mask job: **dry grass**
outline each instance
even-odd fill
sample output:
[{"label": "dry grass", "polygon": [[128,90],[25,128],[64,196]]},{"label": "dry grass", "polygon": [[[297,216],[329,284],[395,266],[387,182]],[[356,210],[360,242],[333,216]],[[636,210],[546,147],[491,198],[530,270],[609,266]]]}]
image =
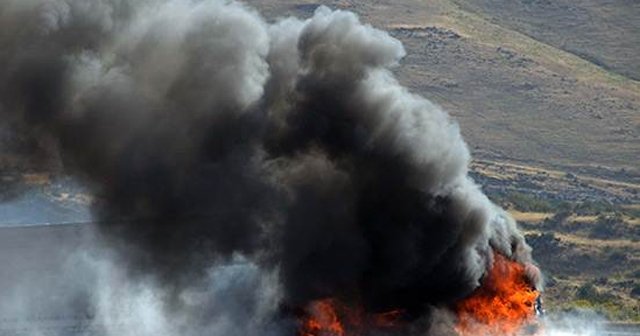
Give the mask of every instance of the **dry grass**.
[{"label": "dry grass", "polygon": [[640,225],[640,218],[637,217],[623,216],[624,221],[628,224],[633,225]]},{"label": "dry grass", "polygon": [[[530,166],[524,164],[511,162],[476,159],[471,164],[472,169],[486,176],[492,177],[503,180],[511,179],[515,177],[519,174],[523,174],[532,176],[542,174],[552,179],[559,180],[567,180],[567,173],[561,170]],[[616,190],[620,191],[623,189],[627,192],[634,189],[636,193],[640,193],[640,183],[636,183],[625,181],[619,181],[605,178],[582,174],[573,174],[575,180],[588,184],[594,188],[617,194]],[[628,209],[636,210],[640,209],[640,205],[629,205]]]},{"label": "dry grass", "polygon": [[[462,36],[455,39],[398,34],[407,51],[407,56],[395,71],[403,85],[441,105],[452,114],[459,123],[465,138],[471,145],[474,156],[489,159],[510,160],[563,169],[570,166],[577,168],[588,167],[596,169],[600,167],[622,168],[637,171],[640,155],[635,136],[640,122],[640,83],[614,73],[575,55],[498,24],[490,14],[479,14],[458,5],[463,0],[383,0],[372,2],[349,0],[247,0],[266,15],[273,18],[291,14],[301,16],[312,15],[313,4],[324,4],[357,12],[363,21],[376,27],[391,30],[401,28],[409,29],[437,27],[452,31]],[[506,50],[525,63],[517,63],[502,53]],[[299,10],[306,6],[311,6],[309,10]]]},{"label": "dry grass", "polygon": [[597,219],[598,221],[598,216],[591,215],[581,216],[577,215],[573,215],[568,218],[568,221],[572,222],[587,223],[591,224],[596,223]]},{"label": "dry grass", "polygon": [[[607,248],[626,249],[633,250],[633,254],[637,255],[636,257],[640,258],[640,242],[627,239],[597,239],[584,237],[572,234],[562,233],[554,233],[555,237],[559,238],[561,241],[573,244],[586,250],[595,249],[601,250]],[[540,233],[539,231],[532,230],[531,232]]]},{"label": "dry grass", "polygon": [[537,223],[542,221],[553,216],[553,213],[535,212],[523,212],[513,209],[507,210],[513,217],[516,221],[520,222],[533,223]]},{"label": "dry grass", "polygon": [[577,56],[541,42],[523,34],[502,27],[473,12],[466,11],[452,1],[438,0],[447,9],[440,18],[440,23],[449,26],[469,38],[474,39],[484,44],[490,44],[496,46],[505,46],[537,59],[546,66],[570,73],[582,80],[588,82],[603,82],[621,89],[636,93],[640,92],[640,82],[625,77],[606,70],[592,63]]}]

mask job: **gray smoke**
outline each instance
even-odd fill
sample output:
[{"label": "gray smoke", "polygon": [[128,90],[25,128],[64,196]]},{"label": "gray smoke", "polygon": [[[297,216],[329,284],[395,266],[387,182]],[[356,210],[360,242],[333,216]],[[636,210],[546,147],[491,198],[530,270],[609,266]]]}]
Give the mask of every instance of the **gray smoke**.
[{"label": "gray smoke", "polygon": [[[361,23],[353,13],[320,7],[309,20],[287,18],[268,24],[256,11],[240,3],[226,1],[10,0],[0,3],[0,115],[4,123],[15,125],[20,137],[53,147],[65,170],[88,182],[97,198],[94,210],[101,242],[114,251],[131,281],[150,281],[162,311],[190,321],[179,326],[197,325],[199,330],[217,316],[227,319],[226,327],[210,327],[214,334],[261,334],[263,324],[245,323],[265,314],[259,300],[267,277],[280,307],[271,307],[274,321],[289,308],[302,307],[311,300],[332,296],[374,312],[403,308],[409,320],[427,320],[432,308],[449,305],[476,289],[496,250],[516,260],[531,265],[530,249],[510,216],[489,201],[467,174],[470,153],[455,122],[437,106],[402,87],[390,71],[405,54],[401,43],[386,33]],[[244,260],[236,275],[246,281],[212,295],[212,301],[200,302],[198,289],[211,288],[212,279],[226,277],[237,258]],[[245,302],[256,309],[241,313],[234,302]],[[168,334],[190,334],[183,327]],[[541,285],[532,268],[532,283]],[[32,160],[54,165],[49,158]]]}]

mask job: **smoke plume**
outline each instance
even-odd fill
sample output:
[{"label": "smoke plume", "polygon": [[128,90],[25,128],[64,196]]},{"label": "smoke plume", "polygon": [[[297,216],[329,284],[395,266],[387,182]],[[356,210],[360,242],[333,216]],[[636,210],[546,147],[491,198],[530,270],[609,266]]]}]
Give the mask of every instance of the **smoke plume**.
[{"label": "smoke plume", "polygon": [[[254,308],[267,287],[277,292],[278,307],[298,307],[312,300],[331,297],[363,306],[369,312],[403,308],[411,318],[428,318],[432,309],[452,303],[474,290],[491,262],[493,249],[521,263],[532,264],[530,250],[510,216],[489,201],[467,174],[470,155],[456,123],[436,105],[402,87],[390,72],[406,54],[400,42],[382,31],[360,22],[353,13],[320,7],[310,19],[285,18],[269,24],[256,11],[241,3],[225,1],[10,0],[0,3],[0,118],[19,129],[20,137],[51,145],[64,168],[89,184],[97,200],[94,209],[100,241],[115,252],[129,279],[151,279],[162,309],[182,317],[216,311],[210,316],[226,316],[228,324],[213,334],[262,334],[258,325],[234,321],[249,313],[232,302],[246,302]],[[229,274],[248,279],[223,290],[219,286],[209,303],[199,302],[197,292]],[[243,266],[234,273],[232,265],[240,258]],[[205,323],[207,315],[185,324]],[[51,166],[51,159],[34,158]],[[532,283],[541,285],[532,270]],[[280,310],[271,307],[274,320]]]}]

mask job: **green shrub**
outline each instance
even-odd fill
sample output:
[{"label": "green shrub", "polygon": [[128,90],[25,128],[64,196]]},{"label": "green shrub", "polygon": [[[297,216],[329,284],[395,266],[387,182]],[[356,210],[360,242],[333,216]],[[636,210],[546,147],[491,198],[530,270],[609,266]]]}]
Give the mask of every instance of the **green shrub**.
[{"label": "green shrub", "polygon": [[601,238],[606,239],[606,238],[629,237],[634,235],[626,225],[621,215],[617,213],[614,214],[605,215],[603,214],[599,215],[594,226],[593,226],[589,235],[593,238]]},{"label": "green shrub", "polygon": [[577,289],[575,296],[576,298],[580,300],[584,300],[590,302],[595,302],[599,301],[600,297],[600,294],[596,287],[591,283],[585,283]]},{"label": "green shrub", "polygon": [[548,200],[543,199],[539,197],[522,193],[516,192],[510,192],[505,196],[506,200],[513,204],[514,208],[520,211],[529,212],[552,212],[556,208],[553,203]]},{"label": "green shrub", "polygon": [[604,213],[616,212],[618,209],[612,204],[608,202],[602,201],[586,201],[575,204],[573,210],[576,214],[581,215],[598,215]]}]

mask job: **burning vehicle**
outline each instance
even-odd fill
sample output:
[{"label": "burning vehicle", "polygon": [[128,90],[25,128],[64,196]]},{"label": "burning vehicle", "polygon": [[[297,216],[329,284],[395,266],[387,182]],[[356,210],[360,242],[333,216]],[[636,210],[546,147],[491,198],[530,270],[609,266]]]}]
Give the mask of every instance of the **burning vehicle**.
[{"label": "burning vehicle", "polygon": [[[282,335],[317,336],[428,335],[516,335],[541,312],[539,298],[542,281],[529,247],[511,216],[489,200],[467,173],[471,155],[457,125],[442,108],[404,88],[391,72],[406,53],[401,43],[385,32],[363,24],[354,13],[321,7],[308,19],[284,18],[268,23],[257,11],[239,2],[208,0],[99,0],[10,0],[0,3],[0,116],[23,136],[48,145],[34,160],[46,167],[52,160],[93,188],[97,236],[101,245],[113,253],[127,280],[146,289],[127,292],[121,300],[149,291],[158,305],[141,305],[139,316],[154,316],[152,335]],[[118,309],[100,309],[107,317]],[[246,261],[241,267],[233,263],[239,258]]]},{"label": "burning vehicle", "polygon": [[[541,330],[537,319],[544,313],[540,294],[527,279],[524,266],[509,260],[500,254],[496,254],[496,259],[489,273],[483,278],[482,285],[469,296],[454,304],[456,334],[462,336],[511,335],[540,335]],[[312,301],[301,318],[299,336],[332,336],[369,335],[373,329],[376,335],[403,335],[407,333],[407,317],[401,309],[375,314],[366,314],[362,310],[346,307],[341,303],[331,299]]]},{"label": "burning vehicle", "polygon": [[541,297],[539,293],[532,284],[528,282],[525,272],[525,266],[509,260],[498,254],[491,270],[485,277],[481,286],[469,297],[464,299],[456,305],[459,321],[456,329],[460,335],[516,335],[520,333],[534,334],[538,331],[535,325],[537,316],[543,313]]}]

